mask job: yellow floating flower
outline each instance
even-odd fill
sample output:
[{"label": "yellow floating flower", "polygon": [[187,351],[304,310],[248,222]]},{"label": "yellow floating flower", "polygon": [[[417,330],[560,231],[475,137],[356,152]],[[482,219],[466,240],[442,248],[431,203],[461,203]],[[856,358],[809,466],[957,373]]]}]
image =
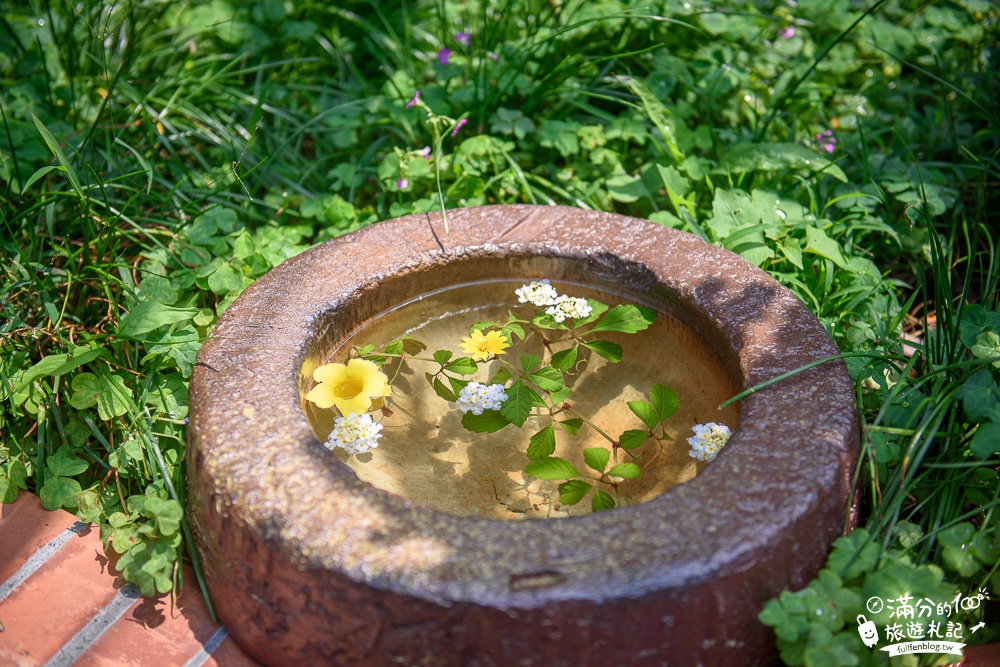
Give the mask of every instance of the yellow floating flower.
[{"label": "yellow floating flower", "polygon": [[391,396],[391,388],[386,375],[380,371],[378,365],[369,360],[351,359],[347,364],[333,363],[323,365],[315,369],[313,377],[318,384],[306,395],[306,399],[314,403],[320,408],[335,406],[342,415],[357,414],[364,414],[372,408],[373,400]]},{"label": "yellow floating flower", "polygon": [[463,352],[471,356],[473,360],[485,360],[492,356],[503,354],[505,350],[509,345],[505,337],[498,331],[494,330],[490,331],[484,335],[482,331],[478,329],[473,331],[471,337],[467,337],[462,339],[461,347]]}]

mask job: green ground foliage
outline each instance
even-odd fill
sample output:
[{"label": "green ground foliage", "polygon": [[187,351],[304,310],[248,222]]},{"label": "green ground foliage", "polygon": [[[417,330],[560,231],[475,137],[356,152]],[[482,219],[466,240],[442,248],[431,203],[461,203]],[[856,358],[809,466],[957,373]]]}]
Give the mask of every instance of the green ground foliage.
[{"label": "green ground foliage", "polygon": [[[1000,58],[997,2],[987,0],[849,0],[453,2],[186,1],[7,0],[0,18],[0,496],[9,503],[24,489],[98,524],[125,575],[147,594],[173,590],[190,550],[183,510],[187,387],[196,352],[221,313],[256,277],[310,245],[380,220],[414,212],[497,203],[563,204],[630,214],[694,233],[763,267],[811,307],[847,355],[864,425],[863,453],[856,476],[863,526],[835,548],[827,570],[805,590],[776,598],[762,612],[788,665],[849,665],[885,662],[885,656],[862,646],[854,623],[859,597],[873,590],[1000,592],[997,503],[1000,492],[1000,314],[997,303]],[[417,90],[440,122],[409,103]],[[989,627],[974,639],[997,638]]]}]

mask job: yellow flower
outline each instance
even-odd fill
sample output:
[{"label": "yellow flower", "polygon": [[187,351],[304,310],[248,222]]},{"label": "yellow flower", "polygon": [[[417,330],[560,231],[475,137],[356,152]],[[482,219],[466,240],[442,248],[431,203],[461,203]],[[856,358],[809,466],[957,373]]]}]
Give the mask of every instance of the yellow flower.
[{"label": "yellow flower", "polygon": [[371,361],[359,359],[351,359],[348,364],[336,363],[325,364],[315,369],[312,377],[319,383],[306,395],[306,399],[313,402],[320,408],[335,406],[343,416],[353,413],[360,415],[372,409],[373,400],[389,396],[391,392],[387,376],[379,370],[377,364]]},{"label": "yellow flower", "polygon": [[494,355],[504,354],[505,350],[509,345],[505,337],[498,331],[494,330],[490,331],[484,335],[482,331],[478,329],[473,331],[471,337],[467,337],[462,339],[461,347],[463,352],[470,355],[473,360],[485,360]]}]

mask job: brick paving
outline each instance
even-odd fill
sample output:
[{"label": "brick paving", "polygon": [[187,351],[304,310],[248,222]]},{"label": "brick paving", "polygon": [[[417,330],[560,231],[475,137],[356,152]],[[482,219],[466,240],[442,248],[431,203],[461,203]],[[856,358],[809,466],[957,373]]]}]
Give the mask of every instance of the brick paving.
[{"label": "brick paving", "polygon": [[185,587],[173,605],[169,595],[143,599],[134,587],[125,583],[103,551],[95,526],[84,524],[65,511],[47,512],[34,495],[23,493],[15,502],[0,509],[0,664],[21,667],[118,667],[122,666],[191,667],[259,667],[258,663],[246,656],[222,626],[211,620],[191,570],[185,571]]}]

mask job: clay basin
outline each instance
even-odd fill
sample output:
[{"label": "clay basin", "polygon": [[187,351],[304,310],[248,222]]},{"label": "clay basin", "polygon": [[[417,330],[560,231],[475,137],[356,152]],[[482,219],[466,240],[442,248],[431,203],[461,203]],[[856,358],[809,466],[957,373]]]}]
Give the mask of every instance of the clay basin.
[{"label": "clay basin", "polygon": [[477,281],[549,278],[614,293],[674,317],[702,338],[737,391],[838,352],[820,324],[799,300],[757,268],[690,235],[624,216],[560,207],[512,206],[449,211],[447,236],[439,214],[417,215],[381,223],[318,246],[282,264],[253,285],[226,311],[199,355],[191,385],[188,513],[215,610],[245,651],[267,664],[518,666],[567,665],[768,664],[774,659],[773,636],[755,617],[765,601],[781,590],[803,586],[821,567],[832,542],[842,531],[859,440],[853,389],[843,363],[830,361],[744,398],[727,449],[695,477],[631,507],[563,519],[511,521],[452,513],[371,485],[320,444],[302,403],[313,373],[359,326],[417,296]]}]

